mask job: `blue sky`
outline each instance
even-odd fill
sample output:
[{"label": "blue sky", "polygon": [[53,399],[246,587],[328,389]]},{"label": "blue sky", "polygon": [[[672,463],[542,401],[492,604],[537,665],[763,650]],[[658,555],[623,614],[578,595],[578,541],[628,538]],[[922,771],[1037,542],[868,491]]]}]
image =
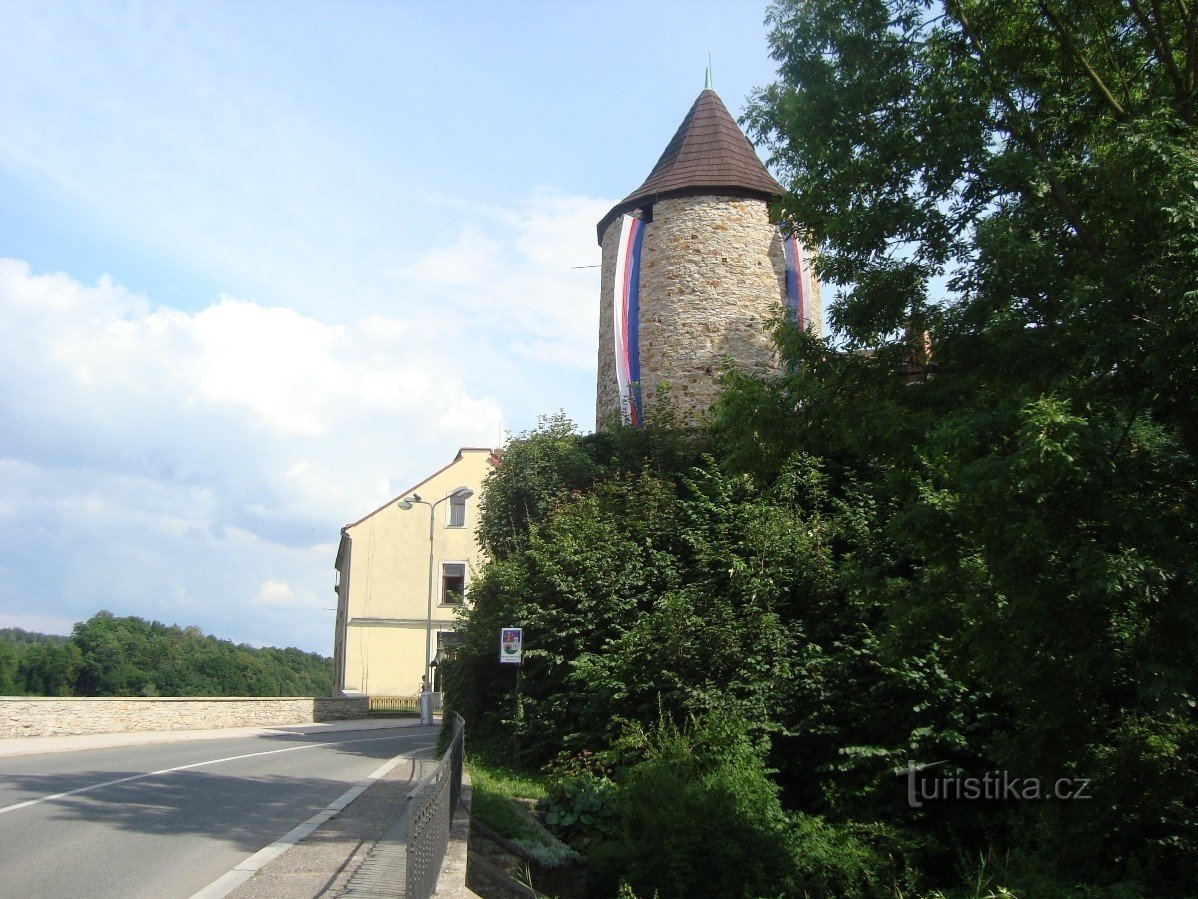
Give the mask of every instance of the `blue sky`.
[{"label": "blue sky", "polygon": [[593,427],[598,275],[594,224],[611,205],[642,182],[700,90],[710,49],[716,89],[735,116],[751,90],[773,79],[760,3],[400,3],[50,3],[0,1],[0,329],[8,349],[0,361],[0,625],[62,633],[99,609],[200,627],[227,639],[332,652],[333,557],[340,528],[447,462],[461,445],[489,446],[534,425],[538,415],[563,409],[586,430]]}]

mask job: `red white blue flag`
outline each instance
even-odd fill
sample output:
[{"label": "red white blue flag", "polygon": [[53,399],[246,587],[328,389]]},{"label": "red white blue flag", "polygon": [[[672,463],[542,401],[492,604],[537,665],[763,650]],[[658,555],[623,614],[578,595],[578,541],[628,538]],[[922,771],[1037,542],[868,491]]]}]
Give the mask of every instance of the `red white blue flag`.
[{"label": "red white blue flag", "polygon": [[799,329],[806,329],[812,320],[812,286],[809,265],[805,257],[805,251],[802,245],[794,235],[788,235],[784,233],[783,237],[786,277],[786,302],[789,315]]},{"label": "red white blue flag", "polygon": [[616,259],[613,297],[615,362],[623,423],[638,427],[642,426],[642,400],[640,386],[639,355],[639,288],[640,258],[644,227],[643,221],[628,215],[623,215]]}]

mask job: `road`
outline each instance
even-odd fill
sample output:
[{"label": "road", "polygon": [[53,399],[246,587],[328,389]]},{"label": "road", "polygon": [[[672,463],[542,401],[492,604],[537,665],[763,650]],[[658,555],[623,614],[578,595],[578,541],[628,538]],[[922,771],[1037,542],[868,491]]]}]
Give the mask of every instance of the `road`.
[{"label": "road", "polygon": [[320,811],[392,757],[430,748],[436,742],[435,728],[405,726],[393,729],[304,733],[278,731],[257,735],[0,758],[0,897],[189,897]]}]

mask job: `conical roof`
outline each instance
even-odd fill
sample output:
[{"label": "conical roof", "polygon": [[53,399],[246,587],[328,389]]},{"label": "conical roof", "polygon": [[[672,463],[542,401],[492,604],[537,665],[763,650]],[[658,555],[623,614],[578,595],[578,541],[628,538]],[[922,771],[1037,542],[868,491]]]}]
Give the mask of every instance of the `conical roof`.
[{"label": "conical roof", "polygon": [[645,182],[638,189],[614,206],[598,224],[599,241],[612,220],[637,207],[668,197],[708,194],[769,200],[781,196],[784,192],[780,184],[768,173],[749,141],[714,91],[706,88],[698,97]]}]

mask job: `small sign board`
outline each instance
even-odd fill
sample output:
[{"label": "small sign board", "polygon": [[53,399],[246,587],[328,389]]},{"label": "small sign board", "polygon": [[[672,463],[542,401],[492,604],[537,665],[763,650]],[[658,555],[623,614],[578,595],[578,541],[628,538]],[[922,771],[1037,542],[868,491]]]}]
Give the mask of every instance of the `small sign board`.
[{"label": "small sign board", "polygon": [[520,664],[522,651],[522,628],[502,628],[500,639],[500,663]]}]

